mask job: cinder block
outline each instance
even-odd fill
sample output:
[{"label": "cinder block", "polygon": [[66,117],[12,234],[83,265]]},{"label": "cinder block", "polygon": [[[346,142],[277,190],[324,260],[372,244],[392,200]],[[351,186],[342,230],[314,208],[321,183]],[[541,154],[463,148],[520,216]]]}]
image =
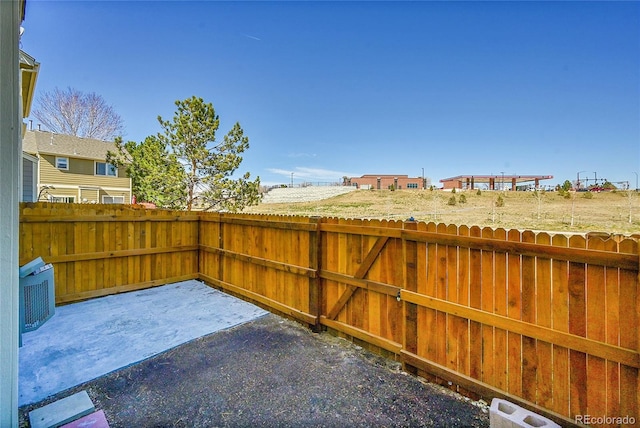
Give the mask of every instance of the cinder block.
[{"label": "cinder block", "polygon": [[495,398],[492,401],[490,409],[490,428],[530,428],[534,427],[555,428],[560,428],[560,425],[544,417],[519,406],[506,400]]},{"label": "cinder block", "polygon": [[45,406],[34,410],[29,413],[30,426],[33,428],[51,428],[58,427],[94,412],[95,408],[86,391],[82,391]]}]

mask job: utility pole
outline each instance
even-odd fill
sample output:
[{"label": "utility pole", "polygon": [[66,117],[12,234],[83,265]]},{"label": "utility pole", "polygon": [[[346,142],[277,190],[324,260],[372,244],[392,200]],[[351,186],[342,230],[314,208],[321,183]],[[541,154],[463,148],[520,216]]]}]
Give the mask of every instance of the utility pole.
[{"label": "utility pole", "polygon": [[291,182],[290,187],[293,188],[294,183],[293,179],[294,180],[293,178],[294,174],[295,173],[291,172]]}]

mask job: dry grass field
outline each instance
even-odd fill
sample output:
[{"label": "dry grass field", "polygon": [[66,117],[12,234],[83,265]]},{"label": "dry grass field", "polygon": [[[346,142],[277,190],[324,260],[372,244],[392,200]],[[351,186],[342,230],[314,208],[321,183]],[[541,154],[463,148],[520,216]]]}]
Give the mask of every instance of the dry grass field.
[{"label": "dry grass field", "polygon": [[[570,192],[567,198],[556,192],[464,191],[455,192],[436,190],[359,190],[344,195],[319,201],[281,204],[263,204],[245,209],[246,213],[255,213],[349,218],[405,220],[411,217],[419,221],[461,225],[513,229],[543,230],[551,232],[574,233],[601,232],[609,234],[640,235],[640,193],[621,191],[594,193]],[[498,201],[501,196],[503,203],[501,207]]]}]

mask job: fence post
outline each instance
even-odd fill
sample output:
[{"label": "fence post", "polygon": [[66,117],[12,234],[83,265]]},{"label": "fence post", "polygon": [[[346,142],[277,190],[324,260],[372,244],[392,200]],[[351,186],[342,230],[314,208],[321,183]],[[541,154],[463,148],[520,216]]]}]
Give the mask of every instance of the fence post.
[{"label": "fence post", "polygon": [[309,222],[314,224],[315,228],[309,232],[309,268],[314,270],[314,276],[309,278],[309,313],[315,317],[315,324],[311,326],[312,330],[317,333],[321,328],[319,320],[320,314],[320,304],[321,280],[319,276],[319,265],[321,246],[321,241],[319,237],[320,229],[320,224],[321,218],[317,216],[309,217]]},{"label": "fence post", "polygon": [[[410,291],[417,292],[417,284],[418,280],[417,267],[417,242],[403,239],[404,280],[403,289]],[[417,333],[418,329],[417,322],[417,304],[404,301],[403,303],[404,311],[403,344],[403,349],[413,354],[417,354]],[[403,228],[407,230],[417,230],[417,221],[409,220],[403,223]],[[408,372],[413,374],[417,374],[417,368],[409,365],[403,360],[403,369]]]}]

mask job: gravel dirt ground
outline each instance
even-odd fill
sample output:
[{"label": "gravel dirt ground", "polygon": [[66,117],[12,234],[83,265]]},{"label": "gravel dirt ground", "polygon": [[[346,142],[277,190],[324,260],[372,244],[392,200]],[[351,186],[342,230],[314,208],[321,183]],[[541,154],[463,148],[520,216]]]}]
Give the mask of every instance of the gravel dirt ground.
[{"label": "gravel dirt ground", "polygon": [[349,342],[326,333],[317,334],[296,323],[271,314],[250,322],[197,339],[137,364],[127,367],[63,392],[44,401],[20,409],[20,427],[28,427],[28,412],[32,410],[81,390],[86,390],[98,410],[103,410],[111,427],[423,427],[489,427],[487,403],[474,401],[402,372],[398,363],[375,355]]}]

